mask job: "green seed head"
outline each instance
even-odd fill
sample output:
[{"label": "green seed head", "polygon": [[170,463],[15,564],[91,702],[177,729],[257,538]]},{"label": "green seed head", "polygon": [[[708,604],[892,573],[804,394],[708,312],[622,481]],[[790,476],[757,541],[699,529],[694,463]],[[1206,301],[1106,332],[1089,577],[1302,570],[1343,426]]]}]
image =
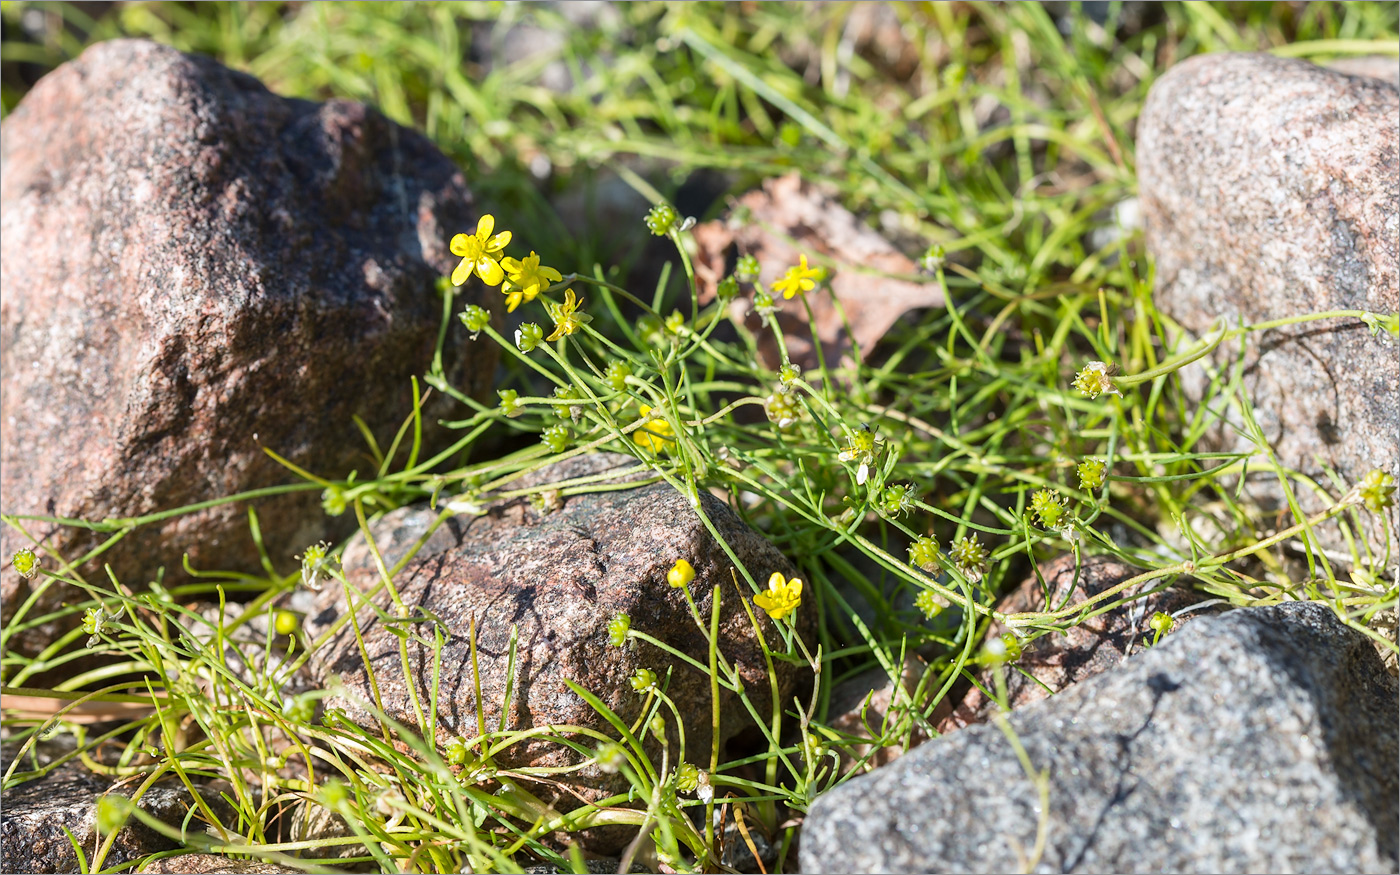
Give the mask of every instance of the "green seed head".
[{"label": "green seed head", "polygon": [[626,642],[630,626],[630,616],[625,613],[619,613],[608,625],[609,641],[613,647],[620,647]]},{"label": "green seed head", "polygon": [[469,752],[465,738],[458,736],[449,740],[444,747],[444,755],[447,762],[452,765],[461,765],[465,764],[469,756]]},{"label": "green seed head", "polygon": [[[581,399],[581,394],[574,386],[556,386],[553,393],[556,399],[567,402]],[[576,406],[567,403],[553,405],[553,411],[557,418],[564,420],[571,419]]]},{"label": "green seed head", "polygon": [[929,536],[919,536],[908,548],[909,559],[911,564],[931,573],[938,569],[938,558],[940,546],[936,538]]},{"label": "green seed head", "polygon": [[679,220],[679,215],[673,206],[664,203],[655,205],[650,209],[645,218],[645,224],[652,234],[656,236],[664,236],[674,228]]},{"label": "green seed head", "polygon": [[738,296],[740,290],[738,281],[733,274],[721,280],[717,285],[716,290],[717,299],[722,303],[726,303],[732,300]]},{"label": "green seed head", "polygon": [[888,487],[884,490],[879,503],[879,509],[884,515],[893,518],[906,514],[910,510],[917,497],[912,487],[904,484],[897,484]]},{"label": "green seed head", "polygon": [[764,409],[768,419],[780,429],[787,429],[796,424],[802,411],[799,404],[792,394],[780,392],[775,392],[767,397],[764,402]]},{"label": "green seed head", "polygon": [[652,689],[656,686],[657,678],[655,672],[649,669],[639,669],[630,679],[630,683],[634,691],[639,693],[643,693]]},{"label": "green seed head", "polygon": [[519,399],[518,391],[511,389],[504,389],[497,392],[500,399],[499,409],[508,417],[517,417],[524,411]]},{"label": "green seed head", "polygon": [[985,572],[988,555],[986,548],[980,544],[977,534],[957,539],[950,550],[950,558],[958,570],[971,581],[979,581]]},{"label": "green seed head", "polygon": [[544,333],[541,327],[535,323],[525,323],[517,329],[515,337],[517,348],[523,353],[530,353],[544,340]]},{"label": "green seed head", "polygon": [[1065,506],[1062,498],[1056,493],[1047,489],[1038,490],[1032,497],[1031,506],[1032,513],[1038,517],[1043,527],[1049,529],[1057,529],[1065,518]]},{"label": "green seed head", "polygon": [[947,600],[932,590],[922,590],[915,600],[915,606],[924,616],[926,620],[932,620],[942,612],[949,604]]},{"label": "green seed head", "polygon": [[699,784],[699,769],[695,764],[686,762],[681,764],[675,774],[675,784],[677,792],[689,793],[695,791]]},{"label": "green seed head", "polygon": [[459,318],[466,328],[472,332],[471,337],[474,341],[481,330],[489,325],[491,316],[489,311],[477,305],[469,305],[459,314]]},{"label": "green seed head", "polygon": [[545,429],[542,435],[542,441],[551,452],[556,454],[564,452],[567,448],[572,438],[571,428],[561,424],[556,424]]},{"label": "green seed head", "polygon": [[332,485],[322,492],[322,506],[325,513],[330,516],[340,516],[346,511],[348,504],[345,492],[341,487]]},{"label": "green seed head", "polygon": [[1374,469],[1367,473],[1358,486],[1358,492],[1362,501],[1367,508],[1373,512],[1380,513],[1395,504],[1396,480],[1392,475],[1379,469]]},{"label": "green seed head", "polygon": [[760,272],[760,265],[756,257],[751,254],[745,254],[738,259],[734,276],[741,282],[752,283],[758,279]]},{"label": "green seed head", "polygon": [[35,554],[30,548],[24,547],[16,551],[12,558],[12,566],[19,575],[26,579],[31,579],[38,573],[39,561]]},{"label": "green seed head", "polygon": [[1080,489],[1087,492],[1094,492],[1101,488],[1106,478],[1106,464],[1104,460],[1095,458],[1087,458],[1080,462],[1077,468],[1080,484]]},{"label": "green seed head", "polygon": [[609,363],[605,373],[605,379],[613,390],[619,392],[625,391],[627,378],[633,375],[632,369],[628,363],[622,360],[614,360]]}]

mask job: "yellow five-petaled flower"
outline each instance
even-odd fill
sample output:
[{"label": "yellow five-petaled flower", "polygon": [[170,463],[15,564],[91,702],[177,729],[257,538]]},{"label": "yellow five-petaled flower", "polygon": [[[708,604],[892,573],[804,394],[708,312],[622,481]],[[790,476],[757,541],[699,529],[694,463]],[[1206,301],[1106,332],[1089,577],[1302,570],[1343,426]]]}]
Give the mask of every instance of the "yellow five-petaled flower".
[{"label": "yellow five-petaled flower", "polygon": [[451,280],[454,285],[461,285],[475,273],[488,285],[498,285],[505,279],[505,274],[498,260],[498,255],[512,239],[511,231],[503,231],[493,236],[494,216],[490,214],[483,214],[480,219],[475,234],[456,234],[450,242],[450,249],[453,254],[461,256],[462,260],[453,271]]},{"label": "yellow five-petaled flower", "polygon": [[822,275],[819,269],[809,268],[806,255],[799,255],[800,261],[799,266],[789,268],[782,278],[772,285],[773,290],[782,294],[785,299],[790,299],[800,292],[804,293],[813,290],[816,285],[815,279]]},{"label": "yellow five-petaled flower", "polygon": [[565,302],[561,305],[551,305],[550,314],[555,323],[555,329],[545,340],[553,341],[576,332],[585,324],[591,320],[591,316],[577,311],[583,301],[577,298],[572,289],[565,289]]},{"label": "yellow five-petaled flower", "polygon": [[754,602],[774,620],[781,619],[793,611],[800,605],[803,586],[802,580],[798,578],[787,580],[781,572],[774,572],[769,579],[769,590],[754,596]]},{"label": "yellow five-petaled flower", "polygon": [[[658,418],[644,425],[633,434],[633,439],[638,445],[657,453],[664,449],[669,449],[672,444],[675,431],[669,422],[663,418]],[[639,413],[642,418],[646,418],[651,412],[653,408],[648,405],[640,405]]]},{"label": "yellow five-petaled flower", "polygon": [[533,301],[544,287],[562,280],[561,272],[547,266],[540,266],[540,257],[532,250],[530,255],[521,261],[510,257],[503,258],[500,263],[507,276],[507,283],[501,288],[506,297],[508,312],[512,312],[522,303]]}]

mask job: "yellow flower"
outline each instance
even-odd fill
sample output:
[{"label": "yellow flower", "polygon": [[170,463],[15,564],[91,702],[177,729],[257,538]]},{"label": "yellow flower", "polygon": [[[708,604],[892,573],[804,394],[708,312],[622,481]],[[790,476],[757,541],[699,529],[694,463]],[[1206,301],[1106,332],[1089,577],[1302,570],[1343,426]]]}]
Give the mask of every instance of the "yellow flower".
[{"label": "yellow flower", "polygon": [[582,301],[577,299],[573,289],[567,289],[565,293],[566,301],[561,305],[553,305],[549,306],[551,318],[555,321],[555,329],[545,340],[554,341],[564,336],[573,334],[592,319],[587,314],[577,312]]},{"label": "yellow flower", "polygon": [[784,299],[790,299],[800,292],[804,293],[816,288],[815,278],[820,277],[821,273],[820,269],[810,269],[805,254],[800,256],[800,265],[788,269],[784,276],[772,285],[772,289],[776,292],[782,292]]},{"label": "yellow flower", "polygon": [[793,611],[800,605],[803,586],[802,579],[795,578],[787,581],[781,572],[774,572],[770,578],[768,591],[754,595],[754,602],[775,620],[781,619]]},{"label": "yellow flower", "polygon": [[[664,449],[669,449],[672,444],[675,433],[669,422],[663,418],[657,418],[633,433],[633,439],[638,445],[657,453]],[[647,405],[641,405],[639,412],[642,418],[647,417],[654,408]]]},{"label": "yellow flower", "polygon": [[673,588],[683,588],[695,579],[695,571],[692,565],[685,559],[679,559],[667,573],[668,584]]},{"label": "yellow flower", "polygon": [[450,249],[453,254],[461,256],[462,260],[452,273],[451,280],[454,285],[461,285],[475,273],[488,285],[499,285],[506,277],[497,257],[511,239],[513,234],[508,230],[492,236],[494,228],[494,215],[486,214],[480,218],[475,235],[456,234],[451,241]]},{"label": "yellow flower", "polygon": [[521,261],[510,257],[503,258],[500,263],[507,276],[507,284],[502,287],[502,292],[507,295],[508,312],[512,312],[522,303],[532,302],[546,285],[563,280],[560,272],[547,266],[541,268],[539,256],[532,250],[530,255]]}]

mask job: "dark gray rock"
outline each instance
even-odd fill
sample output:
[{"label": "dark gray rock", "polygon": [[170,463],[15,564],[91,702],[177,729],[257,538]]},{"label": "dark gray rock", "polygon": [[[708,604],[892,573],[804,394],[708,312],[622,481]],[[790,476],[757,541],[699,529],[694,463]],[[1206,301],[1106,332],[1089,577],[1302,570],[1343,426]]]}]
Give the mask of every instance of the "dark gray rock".
[{"label": "dark gray rock", "polygon": [[[560,724],[587,727],[616,737],[616,730],[564,682],[570,679],[593,693],[626,722],[637,720],[644,698],[632,690],[628,679],[640,668],[652,669],[661,680],[672,669],[669,690],[685,728],[686,758],[704,767],[712,740],[709,677],[645,643],[610,646],[607,624],[627,612],[633,630],[644,632],[704,663],[709,652],[680,591],[667,586],[666,573],[682,557],[692,564],[697,575],[689,587],[702,617],[708,619],[715,588],[723,590],[719,636],[721,653],[737,667],[753,703],[771,701],[766,667],[728,559],[684,496],[663,482],[626,489],[570,495],[544,489],[557,509],[542,513],[524,498],[494,503],[485,515],[449,517],[393,580],[409,610],[428,609],[441,620],[444,638],[438,694],[437,741],[478,734],[469,633],[475,619],[482,708],[489,731],[504,721],[507,731]],[[359,613],[360,628],[386,714],[412,727],[417,724],[409,694],[410,683],[423,703],[431,701],[432,648],[410,640],[408,679],[401,665],[399,638],[367,607]],[[352,696],[334,696],[325,703],[363,725],[375,725],[370,712],[356,701],[373,701],[353,627],[345,623],[308,666],[316,683],[325,685],[337,674]],[[763,584],[773,571],[796,574],[787,559],[713,496],[701,493],[701,507],[740,562]],[[566,811],[626,788],[623,779],[592,765],[531,788]],[[426,531],[437,514],[420,506],[389,513],[371,529],[388,567],[394,566]],[[628,456],[594,454],[551,466],[510,488],[545,487],[579,477],[624,472],[638,464]],[[500,750],[493,759],[500,768],[576,765],[583,757],[555,741],[535,738]],[[319,637],[348,611],[341,587],[327,587],[306,622],[307,633]],[[380,581],[366,543],[358,539],[345,550],[344,567],[350,584],[364,590]],[[752,724],[738,698],[722,691],[722,743]],[[776,660],[780,702],[791,702],[811,673]],[[626,837],[613,836],[590,842],[590,849],[604,854],[619,849]],[[796,612],[800,630],[811,635],[816,612],[806,604]],[[507,669],[511,629],[519,630],[514,674]],[[756,611],[770,645],[780,646],[771,620]],[[373,601],[388,616],[394,609],[383,591]],[[417,623],[413,631],[431,641],[432,626]],[[751,602],[751,592],[739,576],[744,601]],[[678,738],[670,725],[673,760]],[[599,742],[579,737],[590,750]]]},{"label": "dark gray rock", "polygon": [[[111,793],[132,798],[141,781],[118,781],[92,772],[75,759],[56,766],[27,782],[5,788],[0,824],[0,873],[58,873],[79,871],[78,859],[63,829],[71,830],[91,864],[96,846],[96,810],[99,797]],[[154,853],[175,848],[176,843],[133,818],[119,832],[103,863],[104,870]],[[194,801],[178,778],[171,776],[158,781],[142,795],[137,805],[160,821],[181,828]],[[59,745],[40,743],[37,754],[26,756],[17,769],[18,774],[42,771],[54,761]],[[220,796],[217,787],[199,785],[202,797],[224,824],[232,822],[232,810]],[[207,825],[197,810],[187,827],[198,833]],[[0,768],[7,768],[14,752],[7,744]]]},{"label": "dark gray rock", "polygon": [[[312,471],[336,477],[367,468],[364,445],[351,418],[358,413],[384,447],[412,409],[409,379],[430,367],[442,308],[433,283],[456,265],[447,242],[477,222],[462,175],[428,140],[359,103],[338,100],[320,104],[278,97],[250,76],[149,41],[119,40],[96,45],[42,79],[0,127],[3,301],[0,305],[0,487],[4,512],[99,520],[132,517],[296,479],[263,452],[264,446]],[[123,581],[140,587],[161,564],[177,573],[185,551],[196,568],[260,570],[243,505],[227,505],[136,530],[102,557]],[[317,490],[256,501],[265,545],[282,571],[294,567],[294,554],[329,533]],[[494,375],[495,347],[465,342],[465,330],[454,324],[447,366],[454,386],[480,394]],[[28,528],[48,549],[74,561],[108,535],[32,522]],[[0,589],[7,618],[28,593],[28,585],[7,569]],[[23,541],[6,525],[0,535],[5,562]],[[40,616],[65,594],[54,586],[30,616]],[[449,436],[429,427],[428,442],[438,448]]]},{"label": "dark gray rock", "polygon": [[801,841],[802,872],[1149,872],[1395,871],[1397,834],[1397,690],[1368,639],[1340,623],[1330,609],[1314,603],[1291,603],[1201,618],[1120,666],[1006,718],[1035,770],[1046,770],[1049,800],[1045,849],[1033,859],[1040,813],[1038,792],[999,725],[983,723],[933,741],[870,775],[857,778],[817,799],[807,816]]},{"label": "dark gray rock", "polygon": [[[1112,668],[1143,647],[1143,639],[1153,635],[1148,624],[1152,614],[1159,611],[1175,616],[1178,626],[1206,613],[1217,613],[1224,609],[1216,603],[1194,611],[1194,606],[1217,601],[1178,584],[1095,615],[1061,632],[1048,633],[1025,643],[1021,657],[1005,675],[1008,706],[1013,710],[1061,691],[1078,682]],[[1010,614],[1073,606],[1139,574],[1140,570],[1108,557],[1086,557],[1077,568],[1074,555],[1065,555],[1042,566],[1041,577],[1031,575],[997,607],[1000,612]],[[943,734],[971,724],[987,722],[1002,708],[974,685],[936,728]],[[1123,596],[1138,595],[1161,585],[1160,579],[1144,583]],[[978,671],[978,681],[993,690],[992,668]],[[992,622],[986,638],[997,637],[1008,631],[1002,624]]]},{"label": "dark gray rock", "polygon": [[[1152,85],[1138,128],[1138,170],[1148,249],[1156,259],[1156,304],[1194,333],[1205,333],[1216,320],[1256,322],[1342,308],[1394,315],[1400,306],[1400,93],[1391,84],[1268,55],[1211,54],[1183,61]],[[1374,468],[1400,476],[1400,367],[1395,339],[1384,333],[1376,337],[1360,320],[1350,318],[1311,322],[1251,335],[1244,344],[1244,386],[1263,432],[1281,462],[1339,495]],[[1284,507],[1277,480],[1261,461],[1251,479],[1254,496],[1272,506]],[[1363,527],[1374,549],[1384,554],[1384,527],[1396,542],[1396,511],[1384,517],[1363,513]],[[1242,448],[1239,417],[1214,431],[1203,446]],[[1327,504],[1303,481],[1292,484],[1306,513]],[[1189,395],[1199,397],[1206,383],[1199,365],[1181,372]],[[1345,546],[1336,524],[1316,530],[1325,546]],[[1240,349],[1230,342],[1214,358],[1227,366]],[[1326,470],[1336,470],[1344,485],[1333,487]]]}]

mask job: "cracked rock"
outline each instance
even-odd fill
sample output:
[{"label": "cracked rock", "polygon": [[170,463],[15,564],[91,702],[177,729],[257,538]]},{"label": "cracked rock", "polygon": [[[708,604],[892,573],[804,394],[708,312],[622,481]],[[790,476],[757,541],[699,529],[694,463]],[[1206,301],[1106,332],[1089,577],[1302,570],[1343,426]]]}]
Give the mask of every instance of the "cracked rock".
[{"label": "cracked rock", "polygon": [[[1176,584],[1091,617],[1061,633],[1051,632],[1025,643],[1021,657],[1005,674],[1007,705],[1013,710],[1057,693],[1092,676],[1117,666],[1153,636],[1148,624],[1154,611],[1173,615],[1177,628],[1202,614],[1222,611],[1216,600]],[[997,607],[1008,614],[1074,606],[1139,574],[1140,570],[1108,557],[1086,557],[1077,568],[1074,555],[1066,555],[1041,566],[1040,575],[1031,575]],[[955,708],[936,725],[939,732],[945,734],[970,724],[986,722],[1002,709],[974,684]],[[980,685],[995,690],[994,669],[984,668],[977,672]],[[1160,586],[1161,580],[1150,580],[1121,595],[1134,595]],[[987,634],[988,640],[1009,631],[1002,624],[993,622]]]},{"label": "cracked rock", "polygon": [[[1222,316],[1230,326],[1342,309],[1394,315],[1400,307],[1400,92],[1390,82],[1328,70],[1303,61],[1263,55],[1222,53],[1193,57],[1172,68],[1151,87],[1138,127],[1138,166],[1147,245],[1156,262],[1155,303],[1193,333],[1204,336]],[[1374,468],[1400,476],[1400,372],[1396,341],[1384,331],[1377,336],[1358,318],[1332,318],[1253,333],[1243,341],[1243,387],[1267,442],[1283,465],[1300,473],[1290,483],[1304,512],[1313,513],[1330,503],[1312,484],[1338,496]],[[1238,410],[1204,436],[1203,448],[1257,452]],[[1267,461],[1255,456],[1247,489],[1263,505],[1288,513],[1285,497]],[[1363,515],[1357,524],[1379,556],[1396,542],[1397,510]],[[1205,368],[1193,364],[1180,372],[1187,395],[1199,403],[1210,383]],[[1241,342],[1227,342],[1212,357],[1227,383],[1241,354]],[[1324,547],[1345,550],[1348,544],[1335,522],[1313,530]]]},{"label": "cracked rock", "polygon": [[[887,766],[820,796],[809,811],[800,843],[802,872],[1107,872],[1208,872],[1395,871],[1397,866],[1397,688],[1368,639],[1340,623],[1328,607],[1311,603],[1291,603],[1200,618],[1116,668],[1012,713],[1005,721],[1037,771],[1044,770],[1049,804],[1042,813],[1039,792],[998,723],[975,725],[927,743]],[[1043,813],[1045,843],[1037,850],[1037,830]]]},{"label": "cracked rock", "polygon": [[[686,759],[704,767],[710,758],[712,701],[708,676],[642,641],[611,647],[607,624],[623,612],[631,616],[631,630],[646,633],[704,664],[709,653],[681,592],[667,585],[666,573],[679,558],[690,562],[696,573],[689,589],[707,625],[715,589],[721,590],[720,652],[737,666],[749,697],[762,710],[770,700],[767,668],[741,597],[751,605],[752,592],[684,496],[665,482],[561,497],[559,483],[591,475],[624,475],[638,464],[628,456],[601,454],[561,462],[509,487],[550,486],[552,511],[540,512],[525,498],[493,503],[484,515],[449,517],[393,580],[412,617],[428,610],[441,621],[442,646],[436,727],[439,745],[456,735],[479,735],[470,636],[474,620],[484,727],[511,731],[566,724],[618,736],[613,726],[565,683],[569,680],[588,690],[629,725],[639,717],[645,697],[633,691],[628,679],[643,667],[666,679],[685,728]],[[372,599],[382,615],[362,606],[358,620],[386,714],[409,726],[417,726],[410,687],[422,703],[431,701],[433,626],[425,621],[405,624],[417,637],[408,639],[408,677],[401,666],[400,639],[384,622],[395,610],[383,590]],[[337,675],[345,691],[325,701],[357,723],[373,726],[371,688],[352,626],[345,622],[308,666],[317,684],[330,684]],[[775,571],[796,575],[789,561],[717,499],[702,491],[701,508],[739,560],[761,584]],[[625,779],[593,765],[529,787],[564,812],[626,789]],[[423,506],[391,512],[371,528],[387,567],[396,564],[438,515]],[[555,740],[536,737],[504,748],[494,756],[495,767],[568,766],[581,762],[581,755]],[[348,612],[342,587],[327,587],[306,621],[307,634],[319,637]],[[345,551],[344,566],[351,585],[365,591],[380,580],[366,544],[357,538]],[[736,696],[722,691],[720,734],[725,743],[752,723]],[[780,701],[791,702],[811,672],[775,659]],[[627,836],[591,840],[588,849],[602,853],[618,850]],[[815,627],[815,612],[805,604],[794,614],[804,635]],[[771,619],[755,611],[770,646],[780,646]],[[589,750],[598,747],[598,739],[571,735]],[[668,725],[673,764],[678,739],[674,725]],[[514,629],[519,643],[512,668],[509,646]]]},{"label": "cracked rock", "polygon": [[[63,828],[70,830],[91,863],[99,841],[106,840],[96,830],[97,801],[108,793],[132,797],[144,776],[121,781],[91,772],[79,761],[71,760],[37,775],[65,751],[62,739],[53,743],[42,743],[19,763],[16,776],[34,772],[34,778],[5,789],[3,814],[0,818],[0,873],[58,873],[79,871],[79,861]],[[139,807],[165,824],[199,833],[208,825],[180,780],[172,775],[155,782],[138,800]],[[177,843],[133,818],[122,827],[103,862],[103,871],[151,854],[177,847]],[[234,821],[231,808],[220,794],[227,784],[196,784],[205,802],[224,824]],[[8,744],[1,758],[5,768],[10,764],[13,752]],[[185,821],[192,806],[196,812]]]}]

